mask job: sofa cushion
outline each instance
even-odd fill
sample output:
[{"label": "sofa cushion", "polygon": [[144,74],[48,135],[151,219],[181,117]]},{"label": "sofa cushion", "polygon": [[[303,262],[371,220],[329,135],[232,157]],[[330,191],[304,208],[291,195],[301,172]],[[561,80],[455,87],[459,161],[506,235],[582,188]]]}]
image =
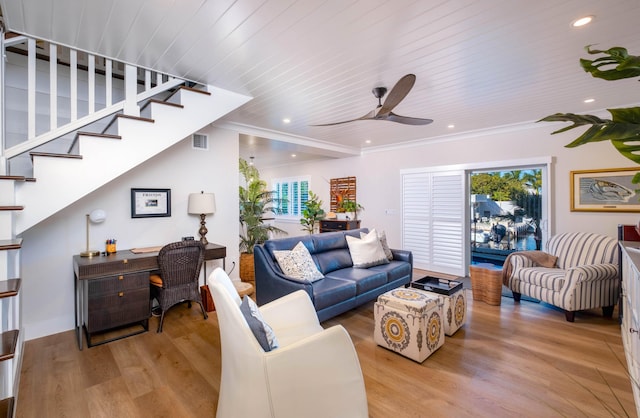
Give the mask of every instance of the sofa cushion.
[{"label": "sofa cushion", "polygon": [[353,263],[353,268],[367,268],[378,265],[389,263],[378,237],[376,230],[373,229],[361,239],[350,236],[345,236]]},{"label": "sofa cushion", "polygon": [[532,267],[530,268],[523,268],[519,270],[518,279],[523,282],[540,288],[549,289],[558,292],[563,288],[567,271],[556,268]]},{"label": "sofa cushion", "polygon": [[404,261],[393,260],[386,264],[375,266],[370,268],[370,270],[385,272],[387,276],[388,283],[390,283],[408,276],[411,277],[412,271],[411,264]]},{"label": "sofa cushion", "polygon": [[354,281],[336,279],[325,276],[325,279],[314,283],[313,286],[313,301],[316,311],[326,308],[346,300],[352,299],[356,297],[356,285]]},{"label": "sofa cushion", "polygon": [[322,279],[324,276],[318,269],[315,263],[305,245],[301,241],[291,250],[275,250],[273,253],[283,273],[293,279],[302,282],[313,282]]},{"label": "sofa cushion", "polygon": [[330,277],[336,279],[351,281],[356,284],[356,293],[359,295],[384,285],[387,283],[387,274],[383,271],[376,271],[372,269],[364,269],[348,268],[329,272],[326,277]]},{"label": "sofa cushion", "polygon": [[312,257],[318,266],[320,271],[325,275],[336,270],[353,267],[352,260],[348,248],[344,248],[315,254]]},{"label": "sofa cushion", "polygon": [[274,262],[276,259],[274,255],[274,251],[283,250],[291,250],[300,242],[302,242],[309,252],[310,254],[314,254],[315,250],[314,244],[310,236],[300,236],[296,237],[290,237],[278,239],[271,240],[267,240],[264,244],[264,248],[266,248],[271,257]]}]

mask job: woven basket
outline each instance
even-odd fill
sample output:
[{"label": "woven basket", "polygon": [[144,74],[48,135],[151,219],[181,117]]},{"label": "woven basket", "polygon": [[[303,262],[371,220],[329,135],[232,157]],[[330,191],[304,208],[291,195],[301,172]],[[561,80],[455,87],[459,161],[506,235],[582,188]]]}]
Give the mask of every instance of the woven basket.
[{"label": "woven basket", "polygon": [[494,267],[470,266],[470,274],[472,287],[473,299],[482,301],[490,305],[495,305],[497,306],[501,304],[502,290],[502,270]]},{"label": "woven basket", "polygon": [[255,285],[255,278],[254,257],[254,253],[240,253],[240,270],[239,272],[241,280]]}]

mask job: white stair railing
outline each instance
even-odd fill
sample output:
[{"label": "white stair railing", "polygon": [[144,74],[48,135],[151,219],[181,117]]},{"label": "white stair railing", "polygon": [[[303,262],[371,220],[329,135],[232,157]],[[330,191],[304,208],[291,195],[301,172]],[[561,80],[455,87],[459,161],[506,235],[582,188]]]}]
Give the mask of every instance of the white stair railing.
[{"label": "white stair railing", "polygon": [[[2,158],[8,160],[77,130],[110,115],[121,111],[128,115],[139,116],[138,103],[165,91],[185,83],[185,81],[163,74],[57,45],[52,43],[44,44],[47,48],[40,47],[41,42],[24,36],[18,36],[4,40],[4,48],[5,54],[13,52],[12,59],[21,61],[21,54],[26,54],[27,78],[26,86],[13,86],[18,90],[25,89],[27,98],[26,109],[14,112],[26,120],[27,139],[15,141],[18,132],[7,132],[6,124],[2,133],[4,146],[0,151]],[[7,85],[16,80],[7,80],[6,71],[2,71],[5,75],[4,92],[7,93]],[[48,103],[44,103],[43,96],[48,96]],[[14,138],[14,144],[10,143],[9,138]],[[65,122],[58,126],[61,119]]]}]

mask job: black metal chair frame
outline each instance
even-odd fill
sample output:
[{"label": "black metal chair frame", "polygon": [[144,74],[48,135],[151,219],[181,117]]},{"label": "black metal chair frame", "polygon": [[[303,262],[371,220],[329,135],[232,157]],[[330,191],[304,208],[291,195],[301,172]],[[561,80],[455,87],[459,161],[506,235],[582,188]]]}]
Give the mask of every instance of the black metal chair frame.
[{"label": "black metal chair frame", "polygon": [[167,311],[176,304],[187,301],[191,308],[191,302],[199,303],[204,319],[209,318],[204,308],[199,290],[199,276],[204,260],[204,246],[198,241],[181,241],[168,244],[161,248],[158,254],[158,263],[162,280],[162,288],[151,283],[151,298],[157,298],[161,310],[161,314],[157,332],[162,332],[164,318]]}]

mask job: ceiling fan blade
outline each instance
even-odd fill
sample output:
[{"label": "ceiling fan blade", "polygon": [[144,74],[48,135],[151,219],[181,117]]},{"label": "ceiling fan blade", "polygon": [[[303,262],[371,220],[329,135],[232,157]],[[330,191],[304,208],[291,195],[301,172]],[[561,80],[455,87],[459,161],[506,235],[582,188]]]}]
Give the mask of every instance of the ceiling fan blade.
[{"label": "ceiling fan blade", "polygon": [[432,123],[433,121],[432,119],[424,118],[418,118],[402,116],[396,114],[390,111],[389,115],[383,119],[386,120],[403,124],[412,125],[426,125]]},{"label": "ceiling fan blade", "polygon": [[386,116],[405,98],[415,83],[417,77],[413,74],[407,74],[400,79],[394,86],[389,93],[382,106],[378,109],[377,116]]},{"label": "ceiling fan blade", "polygon": [[356,121],[361,120],[370,120],[375,118],[375,110],[374,110],[370,112],[369,112],[365,115],[361,117],[354,119],[337,122],[332,123],[322,124],[308,125],[311,126],[330,126],[342,124]]}]

